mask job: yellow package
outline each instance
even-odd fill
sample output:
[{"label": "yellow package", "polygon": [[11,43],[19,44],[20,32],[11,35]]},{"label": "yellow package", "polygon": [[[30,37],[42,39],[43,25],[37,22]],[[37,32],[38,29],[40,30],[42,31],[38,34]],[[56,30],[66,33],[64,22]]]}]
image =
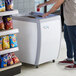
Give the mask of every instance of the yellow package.
[{"label": "yellow package", "polygon": [[10,36],[4,36],[2,42],[3,40],[3,50],[8,49],[10,48],[9,37]]}]

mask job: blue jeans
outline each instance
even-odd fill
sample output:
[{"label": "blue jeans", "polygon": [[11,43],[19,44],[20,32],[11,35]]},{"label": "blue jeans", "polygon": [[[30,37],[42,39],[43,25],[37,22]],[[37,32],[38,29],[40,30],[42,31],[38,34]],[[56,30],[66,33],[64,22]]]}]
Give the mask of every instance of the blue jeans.
[{"label": "blue jeans", "polygon": [[67,52],[67,58],[69,58],[69,59],[74,57],[74,61],[76,62],[76,26],[67,26],[65,23],[64,26],[64,37],[66,42]]}]

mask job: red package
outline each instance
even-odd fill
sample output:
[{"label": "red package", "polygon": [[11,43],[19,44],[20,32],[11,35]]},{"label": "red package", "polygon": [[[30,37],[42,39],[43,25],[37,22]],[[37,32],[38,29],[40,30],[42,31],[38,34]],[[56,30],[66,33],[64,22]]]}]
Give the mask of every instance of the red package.
[{"label": "red package", "polygon": [[0,30],[4,30],[4,24],[1,16],[0,18]]},{"label": "red package", "polygon": [[12,57],[12,59],[14,63],[15,64],[20,62],[18,58],[15,54],[16,53],[11,53]]},{"label": "red package", "polygon": [[5,27],[6,30],[13,29],[13,25],[12,16],[4,16],[3,19]]}]

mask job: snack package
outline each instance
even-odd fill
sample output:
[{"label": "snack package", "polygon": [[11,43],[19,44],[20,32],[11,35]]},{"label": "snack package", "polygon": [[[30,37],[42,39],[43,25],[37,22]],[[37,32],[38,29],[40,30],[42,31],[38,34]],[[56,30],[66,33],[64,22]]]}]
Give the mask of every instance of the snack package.
[{"label": "snack package", "polygon": [[9,35],[10,43],[10,48],[13,48],[18,46],[17,43],[16,34],[11,34],[13,35]]},{"label": "snack package", "polygon": [[3,43],[3,50],[11,48],[10,47],[9,40],[9,36],[4,36],[2,41]]},{"label": "snack package", "polygon": [[5,0],[0,0],[0,12],[4,12],[5,10]]},{"label": "snack package", "polygon": [[7,65],[10,66],[14,64],[12,58],[11,54],[9,53],[7,57]]},{"label": "snack package", "polygon": [[1,15],[0,18],[0,30],[4,30],[4,25]]},{"label": "snack package", "polygon": [[3,19],[6,31],[7,30],[13,29],[13,25],[12,16],[11,15],[9,16],[4,16]]},{"label": "snack package", "polygon": [[1,67],[1,55],[0,57],[0,69]]},{"label": "snack package", "polygon": [[13,0],[5,0],[6,11],[8,11],[13,10]]},{"label": "snack package", "polygon": [[2,51],[2,37],[0,37],[0,51]]},{"label": "snack package", "polygon": [[16,53],[11,53],[12,59],[14,63],[15,64],[20,62],[18,58],[15,54]]},{"label": "snack package", "polygon": [[7,54],[5,55],[1,55],[0,58],[0,68],[3,68],[7,66]]}]

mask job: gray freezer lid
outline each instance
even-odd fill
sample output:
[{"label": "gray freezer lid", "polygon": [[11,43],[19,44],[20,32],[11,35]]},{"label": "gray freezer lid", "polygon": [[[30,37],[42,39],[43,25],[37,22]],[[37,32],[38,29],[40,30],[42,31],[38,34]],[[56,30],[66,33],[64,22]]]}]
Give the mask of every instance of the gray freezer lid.
[{"label": "gray freezer lid", "polygon": [[42,17],[43,13],[35,12],[31,12],[31,14],[30,12],[28,16],[22,15],[17,16],[13,16],[13,19],[16,20],[24,21],[33,22],[37,23],[38,21],[43,20],[48,18],[52,18],[56,16],[60,16],[55,14],[50,14],[50,15],[44,18]]}]

